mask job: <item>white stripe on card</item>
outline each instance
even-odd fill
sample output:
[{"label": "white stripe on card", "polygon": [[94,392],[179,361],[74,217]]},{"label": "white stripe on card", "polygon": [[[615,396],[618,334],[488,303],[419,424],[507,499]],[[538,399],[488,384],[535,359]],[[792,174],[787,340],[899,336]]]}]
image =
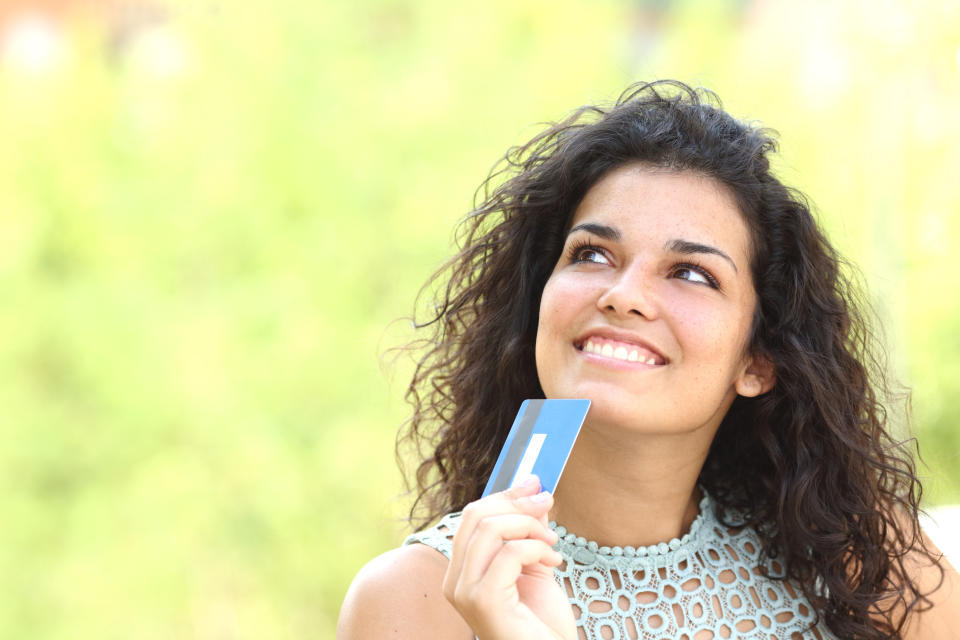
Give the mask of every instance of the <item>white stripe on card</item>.
[{"label": "white stripe on card", "polygon": [[518,466],[511,487],[531,474],[537,458],[544,442],[547,436],[545,433],[536,433],[531,435],[531,438]]}]

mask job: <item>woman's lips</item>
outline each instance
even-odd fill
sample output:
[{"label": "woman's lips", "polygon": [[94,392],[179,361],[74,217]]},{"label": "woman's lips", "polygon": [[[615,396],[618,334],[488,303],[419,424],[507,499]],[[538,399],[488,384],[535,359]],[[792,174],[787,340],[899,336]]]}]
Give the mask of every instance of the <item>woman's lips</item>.
[{"label": "woman's lips", "polygon": [[660,365],[665,364],[665,360],[659,355],[654,352],[639,345],[597,336],[588,336],[581,344],[580,349],[585,352],[627,362],[635,362],[650,365]]}]

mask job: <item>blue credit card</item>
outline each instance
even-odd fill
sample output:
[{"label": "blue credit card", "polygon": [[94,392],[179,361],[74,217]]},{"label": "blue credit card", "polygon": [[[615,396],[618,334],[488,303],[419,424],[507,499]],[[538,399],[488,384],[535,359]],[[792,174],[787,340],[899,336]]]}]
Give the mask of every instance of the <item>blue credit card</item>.
[{"label": "blue credit card", "polygon": [[590,405],[590,401],[585,399],[532,399],[523,402],[508,435],[489,480],[483,493],[483,497],[510,488],[516,482],[532,474],[539,477],[543,491],[553,492],[573,447]]}]

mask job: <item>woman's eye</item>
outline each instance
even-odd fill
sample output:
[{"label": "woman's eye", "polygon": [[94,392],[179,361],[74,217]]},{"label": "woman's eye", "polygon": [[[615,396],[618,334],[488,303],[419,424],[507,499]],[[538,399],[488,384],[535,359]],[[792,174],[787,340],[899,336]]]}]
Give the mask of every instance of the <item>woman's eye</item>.
[{"label": "woman's eye", "polygon": [[707,272],[694,266],[680,265],[673,272],[674,277],[692,282],[706,285],[712,288],[719,288],[717,281]]},{"label": "woman's eye", "polygon": [[572,261],[578,263],[586,263],[609,264],[609,261],[605,254],[599,249],[594,247],[581,247],[572,252]]}]

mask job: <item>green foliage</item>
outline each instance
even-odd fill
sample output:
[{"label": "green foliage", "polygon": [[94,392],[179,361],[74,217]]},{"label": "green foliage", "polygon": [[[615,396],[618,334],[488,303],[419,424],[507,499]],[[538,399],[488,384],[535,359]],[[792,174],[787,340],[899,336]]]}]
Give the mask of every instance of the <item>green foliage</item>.
[{"label": "green foliage", "polygon": [[401,541],[406,503],[393,459],[393,437],[406,412],[401,400],[408,364],[389,366],[383,350],[411,338],[405,324],[391,322],[411,311],[418,287],[449,252],[454,222],[469,209],[474,189],[506,148],[529,137],[540,123],[587,101],[612,99],[631,80],[673,76],[717,89],[732,112],[779,127],[784,144],[783,175],[814,198],[835,240],[860,264],[887,325],[897,370],[915,389],[915,427],[926,458],[933,500],[959,500],[960,305],[951,278],[950,249],[959,237],[957,196],[960,15],[928,2],[916,5],[903,28],[891,8],[827,19],[803,3],[777,10],[758,2],[578,3],[569,0],[478,3],[366,1],[172,5],[166,20],[132,33],[125,47],[108,46],[113,22],[96,16],[62,17],[64,54],[53,68],[32,72],[0,60],[0,403],[3,408],[0,510],[0,636],[38,638],[332,638],[340,602],[353,574],[367,559]]}]

